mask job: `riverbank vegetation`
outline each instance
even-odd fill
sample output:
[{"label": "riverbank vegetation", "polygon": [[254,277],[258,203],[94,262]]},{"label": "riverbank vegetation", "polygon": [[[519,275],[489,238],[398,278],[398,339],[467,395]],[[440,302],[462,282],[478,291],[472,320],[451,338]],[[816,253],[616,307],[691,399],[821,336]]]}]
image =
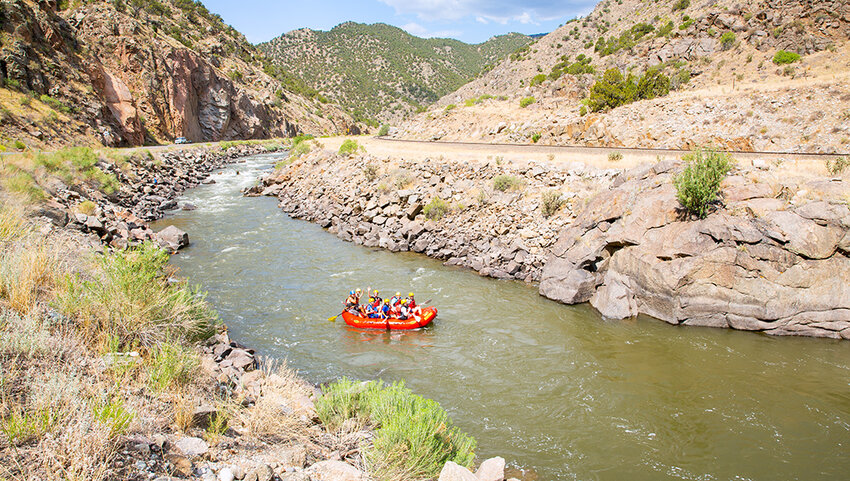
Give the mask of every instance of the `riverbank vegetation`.
[{"label": "riverbank vegetation", "polygon": [[466,467],[471,467],[474,457],[475,440],[458,429],[437,402],[415,395],[401,383],[386,385],[379,381],[359,383],[344,378],[325,387],[325,393],[316,406],[319,419],[331,430],[350,429],[351,423],[372,426],[375,430],[375,436],[364,456],[370,471],[378,479],[432,479],[437,477],[446,462],[451,461]]},{"label": "riverbank vegetation", "polygon": [[676,190],[676,197],[684,209],[689,213],[701,219],[708,215],[709,206],[717,200],[721,183],[734,165],[734,160],[726,153],[703,149],[697,149],[683,156],[686,166],[680,173],[674,176],[673,180]]}]

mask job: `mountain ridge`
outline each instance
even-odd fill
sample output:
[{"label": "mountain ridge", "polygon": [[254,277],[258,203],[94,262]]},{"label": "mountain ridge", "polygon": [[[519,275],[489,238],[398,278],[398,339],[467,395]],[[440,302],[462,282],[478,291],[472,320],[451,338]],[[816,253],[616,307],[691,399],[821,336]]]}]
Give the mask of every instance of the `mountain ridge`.
[{"label": "mountain ridge", "polygon": [[271,59],[273,63],[347,108],[359,120],[397,120],[463,85],[512,51],[531,42],[529,37],[515,33],[495,36],[480,44],[467,44],[456,39],[420,38],[412,35],[400,28],[384,23],[364,24],[350,21],[342,23],[327,31],[304,28],[290,31],[269,41],[258,44],[258,49]]}]

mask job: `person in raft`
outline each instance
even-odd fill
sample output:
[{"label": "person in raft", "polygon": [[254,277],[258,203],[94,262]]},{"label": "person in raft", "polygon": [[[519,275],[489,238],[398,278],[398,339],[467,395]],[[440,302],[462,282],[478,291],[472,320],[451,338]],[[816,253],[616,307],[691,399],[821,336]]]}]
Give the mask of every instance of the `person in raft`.
[{"label": "person in raft", "polygon": [[345,310],[353,314],[359,314],[360,310],[359,305],[359,299],[355,290],[351,290],[348,297],[344,301]]},{"label": "person in raft", "polygon": [[412,317],[418,319],[421,315],[421,307],[416,303],[413,292],[409,293],[408,298],[403,298],[400,292],[396,292],[390,299],[384,300],[378,296],[378,290],[372,291],[372,296],[368,298],[368,302],[361,305],[360,301],[363,290],[357,289],[351,291],[344,302],[345,310],[353,314],[368,318],[378,318],[385,319],[390,318],[406,320]]}]

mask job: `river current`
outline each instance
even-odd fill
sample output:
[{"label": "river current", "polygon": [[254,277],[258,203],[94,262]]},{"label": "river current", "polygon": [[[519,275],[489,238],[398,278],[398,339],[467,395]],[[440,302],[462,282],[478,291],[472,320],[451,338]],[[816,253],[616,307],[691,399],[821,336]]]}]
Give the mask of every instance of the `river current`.
[{"label": "river current", "polygon": [[[195,211],[178,211],[157,223],[156,230],[172,224],[190,233],[191,245],[172,258],[173,265],[205,290],[235,339],[256,349],[262,355],[285,360],[305,378],[317,384],[345,376],[361,379],[403,380],[418,394],[439,401],[461,428],[478,439],[478,457],[504,456],[510,465],[526,469],[526,477],[547,480],[713,480],[846,479],[850,470],[850,342],[801,338],[775,338],[759,334],[716,329],[675,327],[650,318],[607,322],[588,306],[565,306],[537,296],[536,286],[484,278],[417,254],[385,252],[344,242],[312,223],[291,219],[278,209],[274,198],[242,198],[239,190],[250,185],[276,161],[274,155],[252,157],[213,176],[217,183],[191,189],[178,200],[197,205]],[[425,330],[406,332],[363,331],[326,319],[339,313],[343,297],[355,287],[379,289],[384,297],[413,290],[420,302],[428,300],[439,308],[439,317]]]}]

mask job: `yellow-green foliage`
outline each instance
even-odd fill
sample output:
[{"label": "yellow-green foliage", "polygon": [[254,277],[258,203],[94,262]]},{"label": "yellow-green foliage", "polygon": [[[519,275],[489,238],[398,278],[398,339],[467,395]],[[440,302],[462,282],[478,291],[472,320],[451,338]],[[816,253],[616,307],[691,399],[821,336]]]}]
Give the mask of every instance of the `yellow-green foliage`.
[{"label": "yellow-green foliage", "polygon": [[846,156],[843,156],[825,160],[825,165],[828,172],[832,175],[839,175],[843,173],[850,165],[850,157]]},{"label": "yellow-green foliage", "polygon": [[494,189],[503,192],[510,190],[518,190],[522,188],[523,184],[522,180],[515,176],[504,174],[496,176],[493,180],[493,185]]},{"label": "yellow-green foliage", "polygon": [[533,97],[526,97],[522,99],[521,99],[519,104],[521,108],[525,108],[532,104],[536,102],[536,99]]},{"label": "yellow-green foliage", "polygon": [[371,444],[364,453],[368,466],[377,479],[405,479],[420,480],[436,478],[447,461],[452,461],[462,466],[471,467],[474,458],[475,440],[458,429],[437,402],[415,395],[401,383],[386,385],[381,382],[357,383],[345,378],[328,386],[315,406],[320,419],[330,429],[339,429],[347,419],[356,419],[360,424],[371,425],[377,430]]},{"label": "yellow-green foliage", "polygon": [[707,217],[708,207],[716,200],[720,190],[720,184],[734,165],[734,160],[727,154],[710,150],[697,149],[682,157],[687,167],[681,172],[674,176],[673,180],[677,193],[677,198],[682,206],[690,213],[702,218]]},{"label": "yellow-green foliage", "polygon": [[361,147],[356,140],[350,139],[346,139],[341,145],[338,151],[339,155],[348,155],[355,154]]},{"label": "yellow-green foliage", "polygon": [[96,261],[98,275],[91,278],[70,274],[66,275],[55,303],[62,313],[77,320],[83,330],[91,333],[92,340],[103,340],[115,337],[122,346],[140,343],[144,346],[152,346],[170,339],[176,341],[194,341],[208,337],[217,321],[217,316],[207,305],[202,294],[183,283],[168,282],[171,273],[167,264],[168,254],[153,244],[148,243],[138,247],[105,255]]},{"label": "yellow-green foliage", "polygon": [[182,386],[188,383],[194,370],[199,366],[199,358],[193,351],[171,342],[163,342],[156,345],[153,349],[147,363],[148,385],[156,392],[162,392],[170,388]]},{"label": "yellow-green foliage", "polygon": [[423,208],[423,213],[428,219],[437,220],[441,219],[444,216],[450,211],[449,205],[439,197],[435,197]]}]

